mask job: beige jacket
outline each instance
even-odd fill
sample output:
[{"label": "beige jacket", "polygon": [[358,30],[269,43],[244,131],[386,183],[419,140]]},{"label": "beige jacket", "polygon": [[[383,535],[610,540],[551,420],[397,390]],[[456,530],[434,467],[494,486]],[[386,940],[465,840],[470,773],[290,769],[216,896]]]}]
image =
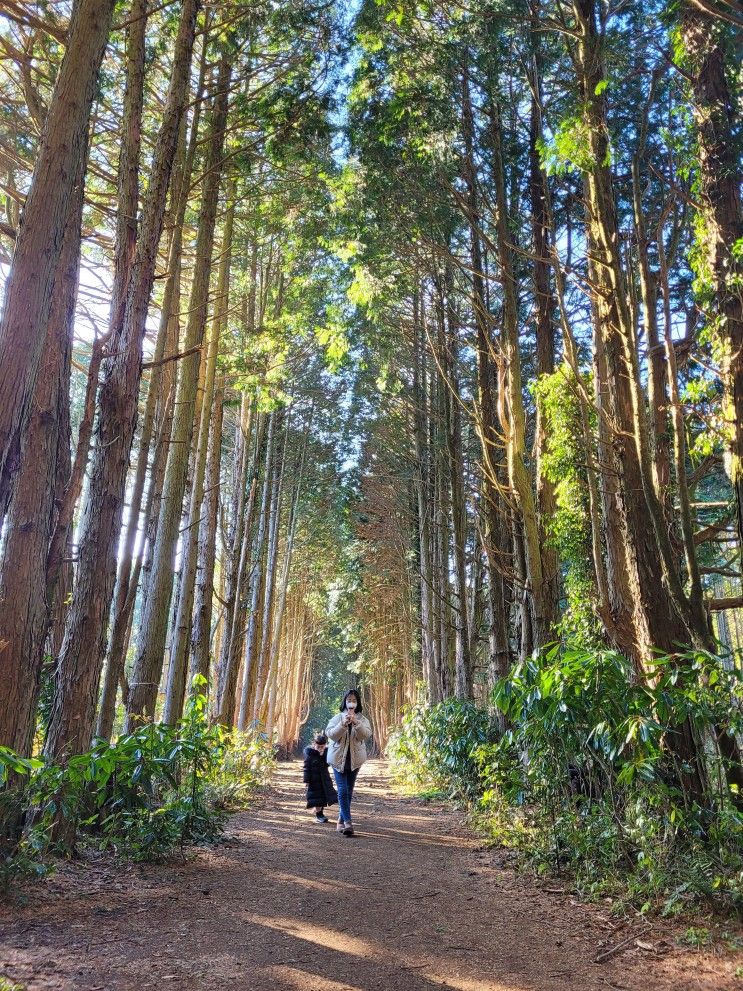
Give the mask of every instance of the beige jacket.
[{"label": "beige jacket", "polygon": [[351,729],[350,735],[347,726],[342,723],[342,713],[338,713],[329,723],[326,729],[326,734],[330,740],[327,755],[328,764],[341,772],[343,771],[349,744],[351,748],[351,770],[357,770],[368,759],[366,742],[372,735],[371,724],[363,714],[357,716],[358,722]]}]

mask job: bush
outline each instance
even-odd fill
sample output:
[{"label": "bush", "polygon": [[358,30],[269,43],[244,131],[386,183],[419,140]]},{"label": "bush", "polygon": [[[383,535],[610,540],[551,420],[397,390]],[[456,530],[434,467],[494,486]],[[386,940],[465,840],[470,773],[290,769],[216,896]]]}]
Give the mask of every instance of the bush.
[{"label": "bush", "polygon": [[[495,688],[494,699],[511,728],[495,746],[477,753],[482,772],[491,784],[481,798],[481,809],[506,803],[523,807],[523,850],[539,870],[570,868],[582,890],[598,893],[624,885],[633,900],[649,905],[663,903],[669,911],[701,896],[729,907],[743,908],[743,820],[736,805],[740,797],[726,783],[724,763],[715,743],[719,730],[741,733],[741,679],[710,654],[699,652],[655,659],[648,683],[639,683],[629,662],[617,652],[553,649],[521,665]],[[705,756],[710,784],[707,804],[698,805],[684,788],[684,770],[668,745],[669,737],[688,719]]]},{"label": "bush", "polygon": [[39,845],[43,845],[43,836],[36,833],[27,837],[22,830],[24,811],[24,800],[27,790],[24,785],[29,775],[44,765],[41,760],[21,758],[8,748],[0,746],[0,896],[12,890],[25,878],[44,875],[45,868],[40,859]]},{"label": "bush", "polygon": [[473,758],[477,748],[495,741],[498,735],[497,721],[486,711],[469,701],[448,699],[428,709],[417,706],[406,708],[400,728],[391,735],[387,750],[395,776],[409,785],[431,787],[455,799],[473,800],[481,794],[485,786],[478,762]]},{"label": "bush", "polygon": [[212,768],[205,781],[205,793],[209,803],[217,809],[232,809],[244,803],[256,789],[263,787],[268,783],[276,762],[273,748],[265,734],[256,732],[245,733],[235,730],[224,735],[220,761]]},{"label": "bush", "polygon": [[187,844],[210,842],[217,838],[224,827],[225,810],[266,782],[274,763],[267,743],[263,738],[207,726],[205,697],[197,693],[190,698],[183,718],[175,727],[149,723],[111,743],[98,739],[88,752],[72,757],[64,766],[46,765],[40,760],[22,760],[8,750],[0,749],[0,885],[7,889],[21,877],[44,871],[44,857],[51,852],[66,852],[75,841],[84,841],[101,849],[110,848],[133,860],[150,860],[164,857]]},{"label": "bush", "polygon": [[[740,676],[703,651],[656,659],[647,683],[639,683],[631,664],[617,652],[554,648],[524,662],[494,688],[492,700],[505,721],[506,731],[498,735],[496,719],[468,703],[448,702],[424,712],[409,713],[393,739],[390,756],[411,782],[447,784],[450,792],[467,798],[480,828],[494,840],[519,848],[523,860],[539,872],[568,872],[585,895],[620,894],[642,907],[675,912],[694,900],[705,899],[724,909],[743,910],[743,818],[736,786],[728,786],[717,740],[721,730],[739,736],[743,725],[743,691]],[[684,787],[684,770],[668,745],[669,738],[688,719],[704,755],[709,786],[707,802],[698,805]]]}]

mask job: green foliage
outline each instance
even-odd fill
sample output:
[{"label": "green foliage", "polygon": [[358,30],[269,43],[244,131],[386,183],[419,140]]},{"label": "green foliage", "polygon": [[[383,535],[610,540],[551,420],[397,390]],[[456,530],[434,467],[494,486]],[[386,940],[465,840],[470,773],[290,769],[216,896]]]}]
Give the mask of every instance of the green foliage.
[{"label": "green foliage", "polygon": [[[725,909],[743,909],[743,817],[736,806],[736,792],[725,784],[724,765],[714,740],[722,728],[739,734],[743,723],[743,685],[739,676],[711,655],[698,652],[655,660],[647,685],[639,682],[630,663],[617,652],[554,648],[517,666],[494,690],[493,700],[509,728],[499,737],[494,733],[497,724],[492,715],[467,703],[447,702],[428,711],[409,712],[389,747],[393,764],[410,784],[442,785],[451,794],[468,798],[480,828],[495,841],[518,847],[525,862],[539,873],[567,871],[585,895],[619,894],[646,910],[653,908],[674,914],[693,901],[705,900]],[[666,745],[671,734],[688,718],[707,755],[710,784],[709,803],[700,808],[684,790],[682,770]]]},{"label": "green foliage", "polygon": [[0,975],[0,991],[27,991],[26,985],[13,982]]},{"label": "green foliage", "polygon": [[[629,662],[614,651],[553,650],[518,667],[512,677],[498,684],[493,697],[511,728],[491,751],[478,754],[491,786],[483,795],[481,806],[520,805],[524,827],[522,849],[539,870],[568,868],[576,877],[580,888],[591,895],[614,889],[623,873],[627,892],[637,902],[662,905],[673,912],[691,899],[704,897],[729,907],[743,906],[743,821],[725,785],[720,755],[712,749],[717,730],[724,727],[740,732],[743,691],[739,677],[711,655],[700,653],[656,659],[649,684],[639,683]],[[683,776],[667,745],[668,737],[688,718],[700,740],[709,740],[710,776],[716,793],[708,807],[699,808],[683,790]]]},{"label": "green foliage", "polygon": [[408,785],[441,791],[455,799],[475,800],[483,791],[485,784],[480,767],[474,756],[480,747],[494,744],[498,734],[498,724],[491,714],[467,700],[448,699],[432,707],[408,707],[399,729],[391,735],[387,748],[394,775]]},{"label": "green foliage", "polygon": [[[591,382],[587,374],[580,383],[566,362],[551,375],[542,375],[535,388],[537,402],[544,420],[546,443],[541,467],[546,478],[554,484],[557,509],[548,523],[548,538],[557,551],[565,571],[564,585],[567,601],[560,623],[560,633],[568,643],[599,644],[599,625],[593,605],[596,599],[592,565],[588,486],[585,465],[585,446],[581,421],[579,387],[590,393]],[[590,428],[596,426],[594,411]]]},{"label": "green foliage", "polygon": [[[189,699],[183,719],[174,727],[151,723],[121,737],[113,744],[98,739],[87,753],[71,757],[65,765],[45,765],[41,760],[25,760],[4,749],[0,750],[0,780],[23,775],[23,785],[0,790],[4,840],[0,865],[0,891],[24,875],[44,872],[47,854],[68,850],[71,836],[102,849],[109,848],[135,861],[163,858],[185,845],[215,841],[222,831],[226,809],[242,801],[266,782],[274,763],[268,742],[261,736],[227,732],[220,726],[209,727],[206,719],[206,698],[198,692]],[[20,810],[26,810],[25,825],[20,827]]]},{"label": "green foliage", "polygon": [[229,732],[221,731],[221,749],[219,761],[211,766],[204,782],[206,803],[217,809],[232,809],[240,807],[257,789],[267,785],[275,765],[273,749],[266,735],[255,732],[244,733],[237,730]]},{"label": "green foliage", "polygon": [[317,342],[324,350],[325,358],[330,371],[336,372],[341,368],[350,348],[346,326],[342,316],[336,307],[328,307],[327,324],[315,328],[315,334]]},{"label": "green foliage", "polygon": [[27,775],[33,771],[43,766],[43,761],[36,758],[22,758],[6,747],[0,746],[0,787],[5,786],[12,776]]},{"label": "green foliage", "polygon": [[698,927],[690,926],[678,940],[682,944],[698,949],[708,946],[712,943],[712,937],[709,929],[702,927]]},{"label": "green foliage", "polygon": [[590,129],[582,108],[564,117],[558,124],[550,141],[541,141],[539,150],[543,168],[549,175],[564,175],[572,171],[587,172],[593,168],[593,158],[590,142]]}]

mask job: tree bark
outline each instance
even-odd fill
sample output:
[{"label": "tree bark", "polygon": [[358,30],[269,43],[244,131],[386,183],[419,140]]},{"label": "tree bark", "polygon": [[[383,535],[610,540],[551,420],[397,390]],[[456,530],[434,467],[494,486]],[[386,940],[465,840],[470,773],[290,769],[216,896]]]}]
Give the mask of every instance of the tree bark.
[{"label": "tree bark", "polygon": [[192,485],[187,527],[182,539],[182,559],[180,591],[170,653],[170,662],[163,719],[166,724],[174,724],[181,717],[185,693],[199,543],[200,517],[202,506],[214,392],[216,367],[221,335],[227,314],[235,203],[234,198],[235,186],[232,180],[227,191],[228,206],[223,234],[214,314],[207,348],[202,400],[200,404],[200,421],[196,443]]},{"label": "tree bark", "polygon": [[[741,172],[739,156],[740,113],[726,74],[725,28],[714,16],[704,12],[694,3],[685,0],[681,7],[681,28],[690,78],[699,154],[699,196],[703,222],[702,247],[710,275],[711,297],[703,304],[723,351],[721,372],[724,389],[724,419],[729,451],[727,468],[736,496],[739,563],[743,572],[743,287],[743,257],[733,249],[743,241],[743,202],[741,198]],[[735,73],[735,54],[730,55],[730,73]],[[731,43],[734,54],[740,50]]]},{"label": "tree bark", "polygon": [[[244,662],[237,727],[243,731],[253,710],[256,693],[258,658],[261,628],[260,613],[265,577],[265,569],[263,565],[270,502],[277,413],[268,413],[266,449],[263,461],[264,471],[260,507],[256,532],[250,543],[252,550],[250,573],[250,600],[247,629],[243,631],[241,622],[232,635],[239,637],[240,652],[244,654]],[[232,725],[235,713],[238,670],[237,651],[233,648],[229,661],[222,673],[217,721],[225,725]],[[257,485],[257,473],[252,487]],[[243,595],[247,598],[247,586]]]},{"label": "tree bark", "polygon": [[114,328],[110,344],[113,355],[107,362],[100,394],[100,412],[84,517],[81,526],[78,573],[56,675],[56,694],[45,745],[46,754],[55,761],[88,748],[93,728],[108,617],[113,591],[129,455],[135,430],[142,357],[142,345],[173,160],[187,96],[198,0],[184,0],[175,48],[172,74],[162,125],[157,139],[139,239],[132,267],[121,326]]},{"label": "tree bark", "polygon": [[275,471],[271,486],[271,494],[268,524],[268,535],[266,556],[260,648],[258,655],[258,665],[255,704],[253,717],[265,725],[267,716],[268,702],[267,693],[270,675],[270,647],[272,639],[274,619],[274,603],[278,560],[279,532],[281,517],[285,471],[289,432],[289,418],[284,421],[284,442],[280,462]]},{"label": "tree bark", "polygon": [[[615,472],[622,536],[627,548],[629,587],[632,599],[636,645],[635,654],[642,661],[650,658],[654,649],[673,654],[693,635],[693,619],[684,608],[687,603],[677,572],[668,560],[671,554],[659,499],[652,483],[643,398],[640,389],[633,321],[629,313],[625,277],[617,248],[620,240],[608,150],[605,101],[600,82],[603,77],[594,0],[573,0],[578,30],[577,59],[580,87],[591,148],[591,169],[584,174],[588,220],[588,245],[595,296],[594,305],[596,338],[600,338],[606,363],[605,387],[611,418],[611,469]],[[707,788],[704,758],[688,719],[670,735],[670,745],[686,769],[679,772],[687,794],[704,802]],[[646,527],[649,515],[653,528]]]},{"label": "tree bark", "polygon": [[[551,277],[551,233],[549,221],[547,178],[541,167],[539,144],[542,134],[541,89],[541,54],[539,37],[534,28],[538,21],[538,5],[532,17],[533,70],[531,82],[532,92],[529,135],[529,196],[534,257],[533,276],[535,306],[536,378],[552,375],[555,370],[555,315],[557,308]],[[542,570],[543,598],[546,621],[550,629],[555,628],[559,615],[559,565],[557,553],[550,541],[549,524],[556,512],[555,484],[544,475],[543,462],[547,440],[541,403],[537,403],[534,436],[536,487],[536,502]]]},{"label": "tree bark", "polygon": [[461,425],[459,374],[457,366],[458,360],[457,320],[452,298],[453,280],[450,268],[445,275],[438,317],[440,362],[445,382],[442,396],[445,416],[444,421],[448,459],[454,566],[452,573],[454,598],[453,606],[455,641],[455,694],[457,698],[472,699],[472,665],[467,608],[467,572],[466,565],[467,523]]},{"label": "tree bark", "polygon": [[17,470],[22,448],[22,437],[27,423],[50,318],[54,289],[67,229],[74,214],[75,190],[86,154],[90,117],[101,63],[109,35],[115,0],[80,0],[75,7],[63,59],[53,93],[31,183],[15,243],[15,248],[5,289],[3,310],[0,319],[0,366],[4,375],[0,408],[0,505],[6,506],[13,473]]},{"label": "tree bark", "polygon": [[531,478],[526,463],[526,421],[522,391],[521,357],[519,347],[518,306],[512,249],[510,245],[509,216],[502,156],[502,135],[499,109],[493,96],[489,110],[496,209],[496,241],[503,299],[502,350],[505,368],[505,402],[500,404],[501,422],[506,444],[509,484],[519,511],[526,575],[526,588],[530,601],[533,647],[538,649],[550,641],[556,616],[555,611],[554,576],[545,576],[539,528]]},{"label": "tree bark", "polygon": [[[279,654],[284,624],[284,616],[287,598],[294,545],[299,514],[299,507],[302,491],[304,468],[312,421],[312,412],[304,431],[301,450],[285,539],[284,553],[280,575],[278,600],[276,604],[268,667],[270,690],[268,709],[267,734],[269,741],[273,740],[274,721],[278,678]],[[287,698],[286,705],[291,704]]]},{"label": "tree bark", "polygon": [[191,627],[189,677],[191,681],[197,674],[209,678],[211,650],[211,633],[216,552],[217,522],[219,503],[220,463],[222,440],[225,385],[223,376],[219,376],[215,388],[209,431],[209,444],[206,468],[206,486],[199,528],[194,609]]},{"label": "tree bark", "polygon": [[0,683],[5,687],[0,694],[0,746],[9,747],[24,757],[31,753],[43,657],[53,598],[46,576],[49,548],[59,511],[59,499],[69,482],[70,458],[69,391],[73,329],[78,283],[86,153],[78,161],[69,219],[54,285],[53,299],[24,444],[24,454],[15,483],[7,517],[0,578]]},{"label": "tree bark", "polygon": [[131,728],[138,720],[154,720],[156,701],[163,664],[174,572],[174,564],[194,426],[194,412],[203,338],[207,319],[214,234],[222,170],[231,70],[227,57],[223,57],[219,69],[202,194],[190,304],[183,349],[187,354],[180,363],[171,441],[154,551],[148,594],[143,605],[141,626],[127,707],[127,727]]},{"label": "tree bark", "polygon": [[[187,145],[187,122],[184,114],[179,134],[179,146],[174,163],[170,194],[171,218],[165,225],[170,228],[170,243],[168,251],[168,271],[140,434],[135,475],[126,527],[120,553],[112,611],[110,635],[96,733],[109,740],[113,729],[118,688],[122,682],[138,583],[141,572],[144,547],[140,549],[135,563],[135,547],[142,519],[146,530],[157,492],[157,507],[162,488],[154,482],[168,445],[162,434],[165,426],[168,439],[170,431],[170,413],[164,413],[164,406],[172,406],[171,381],[175,371],[172,364],[163,365],[163,356],[176,352],[179,335],[180,288],[182,263],[183,228],[198,141],[207,65],[208,36],[204,33],[194,111]],[[150,485],[142,512],[152,440],[159,432],[161,438],[155,442]]]},{"label": "tree bark", "polygon": [[436,673],[432,593],[433,584],[431,526],[430,453],[428,443],[429,430],[428,415],[428,375],[420,293],[414,296],[414,346],[413,401],[415,467],[415,487],[417,502],[417,530],[419,557],[419,568],[422,666],[424,678],[427,686],[429,704],[434,705],[441,701]]},{"label": "tree bark", "polygon": [[243,392],[239,418],[236,428],[235,454],[231,506],[228,520],[224,567],[224,617],[218,664],[215,674],[215,694],[213,712],[216,718],[221,711],[224,686],[237,679],[242,650],[243,624],[247,604],[245,598],[245,584],[248,579],[253,534],[251,530],[262,454],[262,444],[266,415],[255,413],[251,398]]},{"label": "tree bark", "polygon": [[494,345],[491,339],[490,317],[486,301],[482,247],[480,239],[476,182],[473,159],[474,127],[469,89],[469,78],[463,78],[463,129],[465,141],[465,161],[472,278],[472,302],[476,332],[476,428],[480,440],[482,476],[480,508],[482,540],[488,567],[488,590],[491,622],[489,667],[494,677],[505,677],[510,661],[508,645],[508,624],[503,576],[507,559],[505,512],[501,491],[503,487],[502,444],[497,427],[498,379],[494,358]]}]

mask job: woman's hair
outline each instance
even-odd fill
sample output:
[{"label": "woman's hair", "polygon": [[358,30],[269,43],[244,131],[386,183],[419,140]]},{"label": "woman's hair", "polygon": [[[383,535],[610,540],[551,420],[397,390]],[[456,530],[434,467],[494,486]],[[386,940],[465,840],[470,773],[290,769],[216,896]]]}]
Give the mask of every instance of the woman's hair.
[{"label": "woman's hair", "polygon": [[317,732],[314,737],[314,744],[327,744],[327,736],[323,733]]},{"label": "woman's hair", "polygon": [[346,701],[350,695],[354,695],[357,700],[357,705],[356,712],[360,713],[363,711],[360,694],[358,689],[350,689],[345,694],[341,703],[339,711],[343,712],[346,707]]}]

